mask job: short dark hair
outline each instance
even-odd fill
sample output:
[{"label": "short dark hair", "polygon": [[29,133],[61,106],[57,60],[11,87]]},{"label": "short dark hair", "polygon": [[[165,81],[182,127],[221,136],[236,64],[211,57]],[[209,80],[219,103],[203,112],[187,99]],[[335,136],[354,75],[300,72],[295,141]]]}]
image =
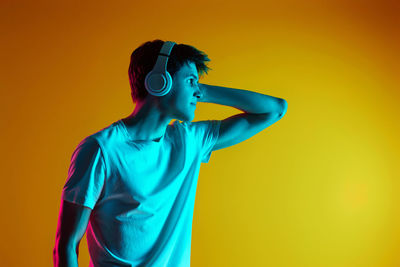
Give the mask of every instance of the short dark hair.
[{"label": "short dark hair", "polygon": [[[152,70],[156,62],[159,53],[164,41],[157,39],[155,40],[146,42],[141,45],[132,52],[128,72],[131,91],[131,95],[133,102],[144,99],[148,93],[145,87],[144,83],[146,75]],[[184,44],[175,44],[172,49],[167,65],[167,70],[173,79],[175,73],[185,64],[192,62],[196,65],[197,73],[201,76],[211,70],[206,64],[210,60],[206,54],[192,46]]]}]

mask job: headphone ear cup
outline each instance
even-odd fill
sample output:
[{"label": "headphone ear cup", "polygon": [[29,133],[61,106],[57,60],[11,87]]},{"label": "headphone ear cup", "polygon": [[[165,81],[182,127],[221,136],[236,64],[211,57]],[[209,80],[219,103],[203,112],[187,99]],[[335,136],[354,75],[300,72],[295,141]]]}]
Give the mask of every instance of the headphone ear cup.
[{"label": "headphone ear cup", "polygon": [[145,87],[150,94],[155,95],[162,90],[167,82],[163,75],[160,73],[155,73],[153,70],[146,75],[145,82]]},{"label": "headphone ear cup", "polygon": [[153,70],[146,75],[145,82],[145,87],[148,92],[152,95],[157,96],[162,96],[167,94],[170,90],[172,86],[172,78],[168,72],[162,73],[155,73]]},{"label": "headphone ear cup", "polygon": [[167,71],[164,73],[166,74],[167,82],[165,90],[165,93],[162,95],[165,95],[169,93],[172,87],[173,81],[172,83],[172,78],[169,72]]}]

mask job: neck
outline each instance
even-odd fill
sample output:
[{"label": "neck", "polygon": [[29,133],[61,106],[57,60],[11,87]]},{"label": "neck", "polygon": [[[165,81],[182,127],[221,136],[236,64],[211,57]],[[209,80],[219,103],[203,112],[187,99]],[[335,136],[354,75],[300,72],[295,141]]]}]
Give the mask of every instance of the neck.
[{"label": "neck", "polygon": [[162,111],[157,103],[148,101],[137,102],[134,110],[131,115],[123,119],[124,122],[127,128],[128,132],[133,140],[158,140],[164,135],[171,118],[165,115]]}]

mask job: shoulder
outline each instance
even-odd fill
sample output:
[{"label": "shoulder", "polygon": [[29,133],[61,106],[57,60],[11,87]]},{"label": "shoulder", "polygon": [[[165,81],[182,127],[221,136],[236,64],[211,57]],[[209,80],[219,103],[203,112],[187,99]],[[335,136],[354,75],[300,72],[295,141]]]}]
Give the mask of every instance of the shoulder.
[{"label": "shoulder", "polygon": [[125,140],[125,134],[121,128],[119,124],[119,121],[116,121],[92,134],[85,138],[88,138],[92,140],[92,142],[97,142],[99,146],[103,149],[104,149],[111,146],[111,147],[117,145],[115,144]]},{"label": "shoulder", "polygon": [[112,124],[96,132],[85,137],[80,141],[76,147],[72,157],[89,158],[94,156],[98,154],[105,157],[110,148],[115,147],[116,140],[121,140],[120,133],[118,133],[116,127],[117,127],[116,123],[112,123]]},{"label": "shoulder", "polygon": [[193,121],[183,121],[181,122],[177,120],[176,119],[172,125],[172,126],[187,129],[202,128],[206,128],[214,126],[219,124],[221,122],[218,120],[211,120]]},{"label": "shoulder", "polygon": [[187,134],[196,137],[202,138],[205,136],[213,135],[217,135],[221,122],[220,120],[201,120],[203,121],[187,122],[181,122],[175,121],[173,124],[174,127],[183,131]]},{"label": "shoulder", "polygon": [[101,148],[98,141],[91,135],[89,135],[81,140],[75,148],[75,149],[72,155],[71,159],[75,161],[79,161],[83,159],[88,159],[93,157],[100,153],[101,155]]}]

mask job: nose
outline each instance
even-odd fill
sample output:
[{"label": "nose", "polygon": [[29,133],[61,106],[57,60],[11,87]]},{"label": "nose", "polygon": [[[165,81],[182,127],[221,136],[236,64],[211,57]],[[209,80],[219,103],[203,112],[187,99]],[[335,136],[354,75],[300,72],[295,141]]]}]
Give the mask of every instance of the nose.
[{"label": "nose", "polygon": [[199,86],[197,85],[195,88],[194,94],[193,95],[200,99],[200,97],[201,99],[203,95],[202,91],[201,91]]}]

